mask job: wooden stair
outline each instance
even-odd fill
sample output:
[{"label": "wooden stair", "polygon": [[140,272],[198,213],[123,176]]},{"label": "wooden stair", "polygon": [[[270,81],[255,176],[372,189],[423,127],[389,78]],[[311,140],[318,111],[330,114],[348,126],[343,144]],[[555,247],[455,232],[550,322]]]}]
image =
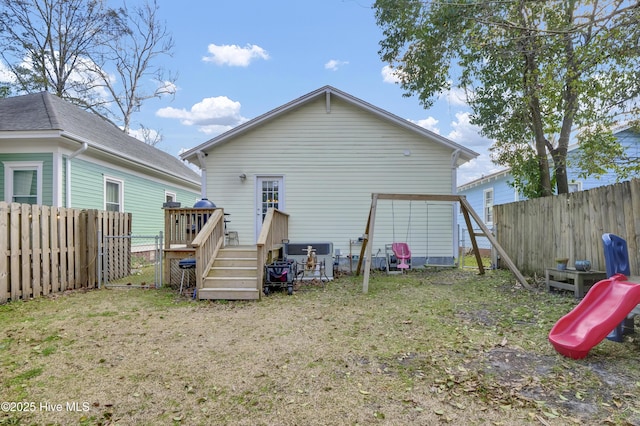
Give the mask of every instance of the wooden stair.
[{"label": "wooden stair", "polygon": [[203,287],[198,292],[198,299],[244,300],[256,300],[260,298],[260,288],[257,276],[257,250],[255,246],[235,246],[222,248],[219,252],[203,283]]}]

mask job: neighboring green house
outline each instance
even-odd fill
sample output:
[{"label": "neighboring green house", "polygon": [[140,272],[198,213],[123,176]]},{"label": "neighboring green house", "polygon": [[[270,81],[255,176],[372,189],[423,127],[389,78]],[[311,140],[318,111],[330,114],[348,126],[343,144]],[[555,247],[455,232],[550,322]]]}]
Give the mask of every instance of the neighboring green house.
[{"label": "neighboring green house", "polygon": [[132,231],[134,235],[155,235],[164,229],[163,203],[171,200],[190,208],[200,195],[200,176],[175,157],[126,134],[119,128],[97,116],[46,92],[34,94],[0,99],[0,201],[113,211],[130,212],[133,218]]}]

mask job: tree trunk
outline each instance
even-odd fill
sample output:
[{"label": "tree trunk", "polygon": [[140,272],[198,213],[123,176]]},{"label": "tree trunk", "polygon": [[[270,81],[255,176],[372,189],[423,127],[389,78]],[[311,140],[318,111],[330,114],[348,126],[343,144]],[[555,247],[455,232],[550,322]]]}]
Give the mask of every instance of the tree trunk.
[{"label": "tree trunk", "polygon": [[553,195],[553,189],[551,183],[550,170],[547,149],[547,141],[544,132],[542,121],[539,99],[535,96],[531,96],[530,107],[530,111],[532,120],[532,124],[534,132],[536,153],[537,154],[540,177],[539,192],[542,197]]},{"label": "tree trunk", "polygon": [[[551,185],[550,170],[548,158],[546,151],[544,142],[541,143],[537,141],[538,137],[536,134],[536,148],[538,160],[538,164],[540,175],[540,194],[542,197],[546,196],[553,195],[553,191]],[[540,146],[543,148],[540,151]]]},{"label": "tree trunk", "polygon": [[[546,141],[540,103],[537,90],[539,85],[537,69],[536,56],[538,49],[535,36],[527,32],[523,40],[523,54],[525,62],[525,67],[523,71],[523,87],[525,95],[528,100],[528,107],[531,120],[531,124],[535,140],[535,147],[537,158],[540,177],[538,188],[538,192],[542,197],[552,195],[553,191],[551,185],[549,166]],[[523,17],[523,21],[526,22],[526,17]]]},{"label": "tree trunk", "polygon": [[554,166],[556,182],[557,192],[559,194],[564,194],[569,192],[568,183],[567,171],[566,166],[566,149],[563,155],[560,151],[562,150],[556,150],[552,155]]}]

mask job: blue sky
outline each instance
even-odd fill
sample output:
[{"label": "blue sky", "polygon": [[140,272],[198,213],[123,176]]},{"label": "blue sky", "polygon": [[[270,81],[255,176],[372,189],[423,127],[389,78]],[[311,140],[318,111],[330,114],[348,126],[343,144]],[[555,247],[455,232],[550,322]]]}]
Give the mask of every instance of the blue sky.
[{"label": "blue sky", "polygon": [[164,21],[175,42],[174,57],[162,59],[166,67],[178,74],[177,91],[174,97],[147,101],[134,119],[149,128],[159,130],[165,138],[157,147],[175,155],[198,145],[234,126],[326,85],[330,85],[399,116],[417,123],[481,154],[480,158],[458,169],[458,185],[501,169],[490,162],[487,151],[490,142],[480,136],[468,122],[468,110],[460,98],[451,93],[441,97],[431,109],[425,110],[415,97],[404,98],[402,89],[390,79],[378,54],[382,33],[376,24],[370,0],[238,0],[230,1],[158,0],[160,19]]}]

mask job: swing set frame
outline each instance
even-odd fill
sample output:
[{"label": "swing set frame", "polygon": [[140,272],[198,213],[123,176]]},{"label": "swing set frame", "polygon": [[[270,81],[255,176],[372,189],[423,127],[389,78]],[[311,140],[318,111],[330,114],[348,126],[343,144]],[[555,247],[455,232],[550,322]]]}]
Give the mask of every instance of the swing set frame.
[{"label": "swing set frame", "polygon": [[[502,259],[523,287],[531,289],[530,285],[519,271],[513,262],[468,202],[465,196],[459,195],[425,194],[404,194],[382,193],[372,193],[372,202],[363,238],[360,255],[356,272],[359,276],[364,266],[363,289],[363,293],[367,293],[369,280],[371,259],[372,255],[372,244],[374,233],[377,204],[378,200],[427,201],[435,201],[451,203],[454,202],[460,203],[461,211],[464,217],[469,232],[473,250],[479,270],[479,274],[485,273],[477,243],[476,236],[483,236],[487,238],[500,255]],[[471,220],[472,217],[482,232],[480,233],[471,232],[473,228]]]}]

